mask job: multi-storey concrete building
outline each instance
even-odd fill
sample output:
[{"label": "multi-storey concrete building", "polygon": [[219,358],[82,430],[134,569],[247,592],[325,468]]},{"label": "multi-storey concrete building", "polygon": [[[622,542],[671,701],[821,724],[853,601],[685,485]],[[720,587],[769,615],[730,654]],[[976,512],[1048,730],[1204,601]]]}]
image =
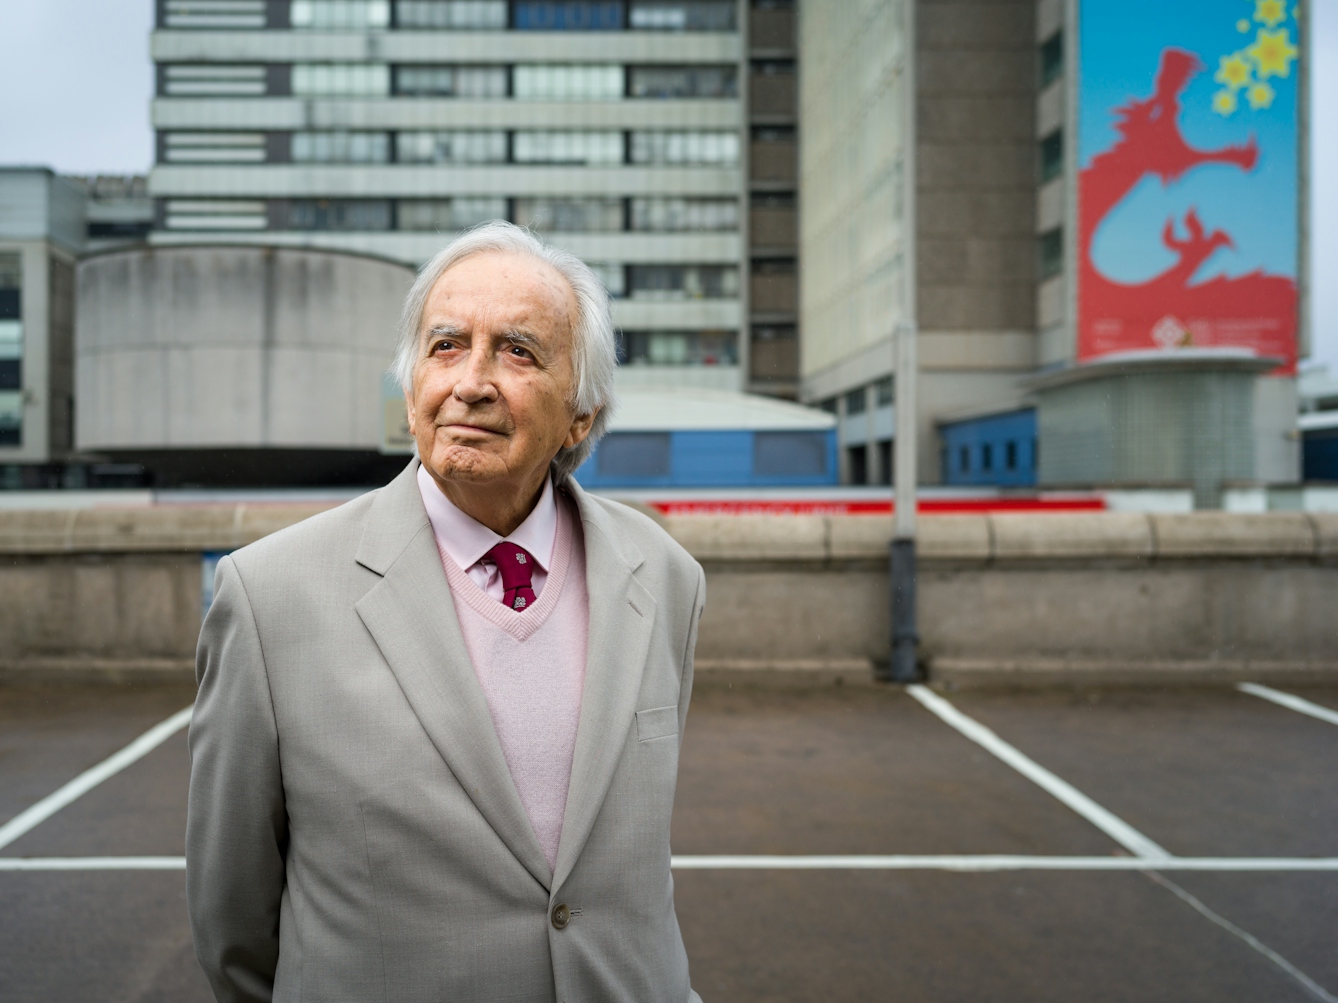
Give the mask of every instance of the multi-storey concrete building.
[{"label": "multi-storey concrete building", "polygon": [[[728,0],[157,0],[155,125],[158,149],[149,187],[157,205],[153,244],[239,243],[343,249],[419,265],[461,228],[498,217],[529,225],[597,266],[615,300],[615,319],[623,334],[623,384],[680,384],[736,390],[749,385],[794,392],[794,48],[788,4]],[[755,339],[760,365],[749,368]]]},{"label": "multi-storey concrete building", "polygon": [[[1297,479],[1295,359],[1305,353],[1305,238],[1288,217],[1304,206],[1304,94],[1290,33],[1299,29],[1285,8],[1212,7],[1135,32],[1137,16],[1110,0],[804,0],[799,19],[801,73],[801,397],[838,415],[844,481],[888,483],[894,447],[894,338],[899,324],[919,329],[917,453],[922,482],[969,485],[1170,486],[1192,489],[1197,505],[1214,506],[1232,482],[1283,483]],[[1209,212],[1254,243],[1245,247],[1206,219]]]},{"label": "multi-storey concrete building", "polygon": [[85,238],[85,208],[83,187],[44,168],[0,168],[0,487],[20,487],[32,484],[37,471],[66,459],[73,447],[73,342],[74,264]]}]

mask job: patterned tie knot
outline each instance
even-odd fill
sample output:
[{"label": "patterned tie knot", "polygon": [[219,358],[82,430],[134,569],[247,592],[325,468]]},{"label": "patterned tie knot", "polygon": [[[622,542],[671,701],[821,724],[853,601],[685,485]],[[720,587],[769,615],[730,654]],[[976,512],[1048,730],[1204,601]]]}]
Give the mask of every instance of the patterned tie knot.
[{"label": "patterned tie knot", "polygon": [[522,611],[535,603],[536,597],[532,587],[532,575],[533,565],[531,556],[523,547],[505,541],[496,545],[487,552],[485,559],[492,561],[498,569],[504,588],[504,604],[513,610]]}]

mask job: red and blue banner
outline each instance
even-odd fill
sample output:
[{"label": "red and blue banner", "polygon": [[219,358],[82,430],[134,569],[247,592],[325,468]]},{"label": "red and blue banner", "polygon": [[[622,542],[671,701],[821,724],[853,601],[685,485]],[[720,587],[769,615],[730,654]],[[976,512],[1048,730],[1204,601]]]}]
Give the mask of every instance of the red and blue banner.
[{"label": "red and blue banner", "polygon": [[1079,24],[1078,162],[1078,359],[1091,359],[1123,351],[1232,346],[1283,360],[1284,371],[1294,371],[1297,353],[1299,228],[1297,8],[1286,0],[1081,0]]}]

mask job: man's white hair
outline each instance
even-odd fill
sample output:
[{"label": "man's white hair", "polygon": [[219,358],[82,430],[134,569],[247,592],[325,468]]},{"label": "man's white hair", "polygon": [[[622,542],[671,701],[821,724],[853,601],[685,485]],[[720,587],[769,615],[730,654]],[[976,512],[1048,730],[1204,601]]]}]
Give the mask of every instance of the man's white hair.
[{"label": "man's white hair", "polygon": [[525,255],[551,266],[568,282],[575,296],[578,311],[572,325],[572,356],[574,380],[569,402],[576,415],[588,415],[599,409],[588,436],[573,449],[561,448],[552,463],[556,481],[575,472],[604,433],[617,402],[613,387],[618,357],[608,292],[592,269],[572,253],[547,245],[529,230],[498,219],[480,225],[461,234],[423,266],[408,295],[400,318],[398,348],[391,370],[406,394],[413,394],[413,376],[420,349],[420,328],[430,291],[445,271],[469,256],[489,251]]}]

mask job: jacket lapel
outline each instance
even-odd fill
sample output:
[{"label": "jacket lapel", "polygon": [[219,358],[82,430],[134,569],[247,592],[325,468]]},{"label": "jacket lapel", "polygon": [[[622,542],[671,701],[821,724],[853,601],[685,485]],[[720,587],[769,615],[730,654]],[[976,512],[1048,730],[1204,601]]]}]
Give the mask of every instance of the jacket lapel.
[{"label": "jacket lapel", "polygon": [[383,577],[354,606],[378,646],[427,735],[484,818],[527,870],[547,889],[551,880],[547,862],[519,797],[495,733],[487,701],[470,662],[432,531],[417,488],[417,460],[380,492],[371,509],[357,553],[357,562]]},{"label": "jacket lapel", "polygon": [[623,753],[641,686],[656,613],[656,601],[633,575],[642,562],[641,554],[600,507],[594,504],[574,482],[567,482],[580,510],[584,532],[590,616],[585,680],[568,797],[552,886],[558,888],[572,870],[590,834]]}]

